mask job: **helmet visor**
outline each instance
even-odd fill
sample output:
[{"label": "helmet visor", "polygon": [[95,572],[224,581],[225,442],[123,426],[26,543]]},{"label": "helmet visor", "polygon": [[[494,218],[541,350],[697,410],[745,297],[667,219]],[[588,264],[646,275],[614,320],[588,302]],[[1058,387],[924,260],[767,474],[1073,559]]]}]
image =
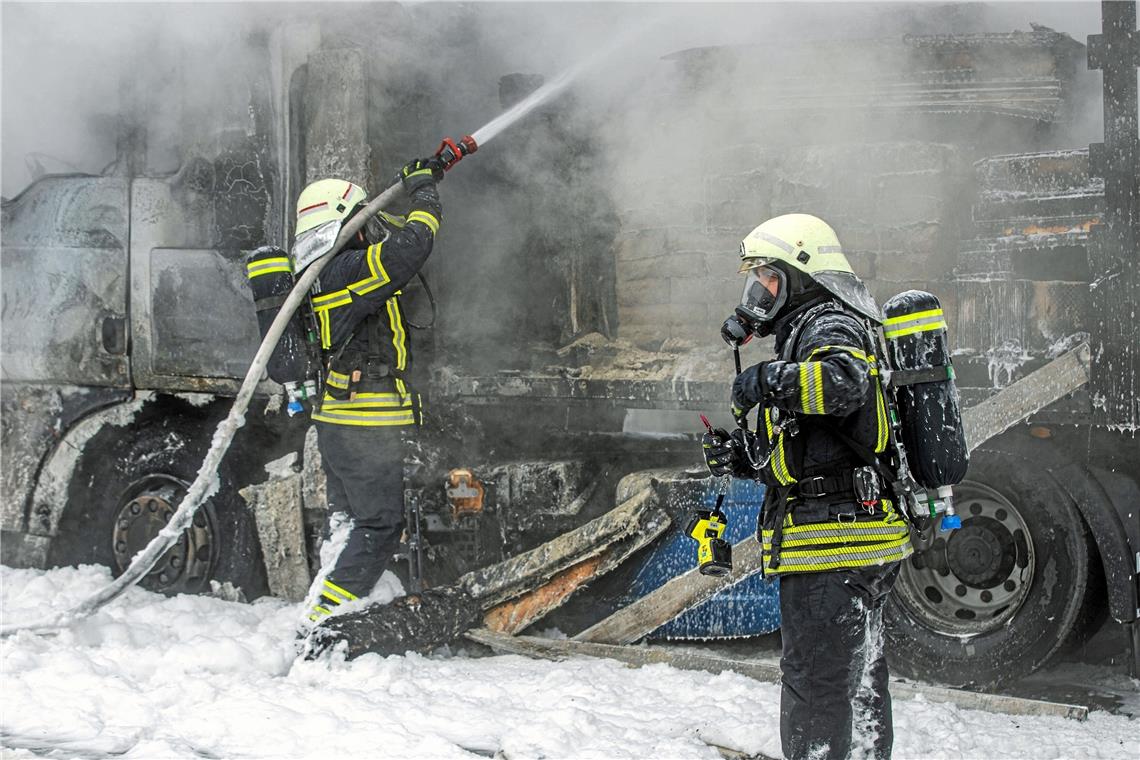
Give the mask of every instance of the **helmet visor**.
[{"label": "helmet visor", "polygon": [[769,321],[776,315],[787,301],[787,281],[783,272],[777,268],[766,265],[759,265],[747,271],[745,283],[739,307],[749,314],[754,320],[762,322]]}]

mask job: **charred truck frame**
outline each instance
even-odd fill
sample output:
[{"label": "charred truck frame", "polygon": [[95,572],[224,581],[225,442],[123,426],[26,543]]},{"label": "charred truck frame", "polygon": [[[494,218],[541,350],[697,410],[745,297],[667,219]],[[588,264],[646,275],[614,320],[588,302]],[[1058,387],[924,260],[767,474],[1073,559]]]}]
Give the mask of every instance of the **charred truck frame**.
[{"label": "charred truck frame", "polygon": [[[974,457],[968,478],[956,491],[964,527],[908,562],[890,607],[892,659],[902,672],[953,684],[987,684],[1025,675],[1112,616],[1140,648],[1140,415],[1135,318],[1140,284],[1136,67],[1140,54],[1134,3],[1104,3],[1104,32],[1083,45],[1052,30],[843,43],[843,71],[765,78],[765,50],[722,48],[683,51],[660,61],[661,98],[687,116],[668,127],[699,138],[689,156],[635,167],[643,191],[617,199],[603,195],[592,125],[565,101],[536,114],[520,133],[518,152],[550,156],[559,187],[530,188],[523,168],[491,150],[445,185],[446,229],[427,271],[437,285],[441,317],[420,358],[428,421],[406,473],[406,496],[429,585],[530,549],[612,509],[620,479],[653,468],[674,539],[709,485],[697,471],[698,411],[723,409],[732,364],[714,336],[737,289],[731,260],[742,234],[767,216],[807,209],[831,221],[879,300],[912,286],[936,293],[947,310]],[[3,562],[16,567],[103,563],[118,573],[177,507],[259,341],[244,269],[245,253],[262,244],[288,244],[292,200],[311,179],[337,175],[375,189],[401,159],[434,144],[439,135],[415,132],[446,116],[451,86],[417,106],[418,125],[399,122],[400,77],[382,76],[348,29],[329,50],[312,30],[289,28],[263,39],[264,64],[247,105],[173,174],[148,176],[145,133],[125,127],[116,164],[103,175],[45,175],[3,206]],[[219,475],[219,490],[145,584],[162,592],[198,592],[228,581],[250,598],[267,593],[297,599],[307,588],[325,506],[308,421],[285,415],[278,388],[267,380]],[[559,625],[585,627],[668,580],[648,583],[644,551],[560,609]],[[711,69],[739,74],[727,87],[758,87],[773,106],[762,113],[684,107],[717,88],[706,76]],[[1103,71],[1105,141],[1086,150],[1065,148],[1063,126],[1095,104],[1096,87],[1085,66]],[[735,635],[775,629],[779,617],[758,619],[659,629],[655,635]],[[693,189],[690,168],[730,149],[740,162],[731,173]],[[812,131],[822,109],[853,124],[842,144]],[[516,101],[542,79],[514,74],[500,80],[501,106]],[[559,193],[593,205],[587,224],[558,214]],[[896,60],[895,79],[859,79],[868,61]],[[805,124],[794,138],[771,138],[774,118]],[[751,600],[761,610],[775,590],[755,588]],[[699,135],[736,134],[736,145]],[[701,609],[715,616],[716,595]]]}]

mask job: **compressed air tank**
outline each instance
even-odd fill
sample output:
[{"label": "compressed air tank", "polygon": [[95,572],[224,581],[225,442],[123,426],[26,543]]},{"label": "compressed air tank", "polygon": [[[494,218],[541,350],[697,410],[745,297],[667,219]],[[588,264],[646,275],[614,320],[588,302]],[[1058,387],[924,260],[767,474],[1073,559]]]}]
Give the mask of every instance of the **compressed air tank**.
[{"label": "compressed air tank", "polygon": [[892,297],[884,305],[884,330],[892,373],[891,380],[899,415],[903,441],[912,475],[919,484],[930,489],[956,484],[964,478],[969,463],[969,451],[965,437],[960,402],[951,361],[946,322],[940,303],[934,295],[925,291],[911,290]]},{"label": "compressed air tank", "polygon": [[[254,250],[247,261],[247,275],[253,295],[260,334],[264,338],[294,285],[295,281],[288,254],[280,248],[268,246]],[[271,379],[282,385],[302,384],[316,376],[314,352],[309,344],[303,316],[304,307],[293,314],[267,364],[267,373]]]}]

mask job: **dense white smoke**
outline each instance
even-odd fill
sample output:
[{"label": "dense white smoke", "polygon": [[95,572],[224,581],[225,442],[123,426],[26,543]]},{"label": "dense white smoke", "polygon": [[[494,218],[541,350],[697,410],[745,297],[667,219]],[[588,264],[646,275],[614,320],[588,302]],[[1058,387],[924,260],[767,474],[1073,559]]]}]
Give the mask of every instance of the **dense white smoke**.
[{"label": "dense white smoke", "polygon": [[[433,150],[441,137],[471,133],[501,113],[500,77],[517,72],[553,80],[620,35],[648,29],[625,48],[575,81],[566,93],[516,124],[446,180],[444,233],[428,270],[446,307],[438,340],[469,346],[493,368],[529,340],[557,346],[588,330],[648,339],[678,335],[712,337],[736,293],[731,258],[741,236],[767,216],[810,203],[840,225],[867,216],[866,164],[880,160],[859,147],[844,161],[837,145],[866,143],[876,128],[869,111],[845,112],[842,102],[879,77],[898,81],[903,35],[1029,31],[1031,22],[1069,33],[1080,43],[1100,26],[1098,3],[931,4],[921,3],[616,4],[612,3],[55,4],[3,4],[3,195],[11,198],[40,172],[99,172],[116,158],[116,140],[123,125],[143,125],[147,138],[146,174],[172,173],[193,156],[215,156],[223,134],[254,130],[250,108],[255,88],[284,91],[288,81],[271,81],[269,54],[286,28],[308,29],[310,45],[360,47],[369,65],[368,112],[374,181],[384,182],[406,158]],[[1046,147],[1080,147],[1099,138],[1099,93],[1091,86],[1089,106],[1054,131]],[[781,120],[773,114],[773,96],[790,92],[836,107],[819,118]],[[937,172],[973,160],[927,146],[919,164]],[[963,215],[944,191],[924,187],[913,200]],[[875,235],[855,231],[850,248],[857,251],[891,247]],[[747,46],[743,58],[692,51],[712,46]],[[917,135],[925,143],[969,143],[970,135]],[[790,154],[809,181],[803,184],[785,169]],[[683,254],[660,263],[650,256],[656,247]],[[803,188],[834,187],[823,201]],[[863,68],[859,83],[846,83],[856,63]],[[279,216],[288,216],[288,198],[276,200]],[[1008,152],[1033,150],[1011,139]],[[833,146],[825,154],[806,145]]]},{"label": "dense white smoke", "polygon": [[[618,109],[636,99],[647,82],[630,77],[661,55],[687,47],[733,44],[785,45],[790,41],[845,37],[890,37],[908,33],[1009,31],[1034,21],[1071,34],[1080,42],[1100,28],[1098,3],[1018,3],[965,6],[922,4],[623,4],[595,3],[365,4],[337,3],[327,7],[281,3],[186,4],[150,3],[3,3],[2,175],[4,197],[12,197],[39,172],[98,171],[114,158],[116,124],[126,110],[142,113],[149,128],[153,168],[170,171],[187,143],[187,134],[206,127],[194,117],[218,107],[217,97],[234,97],[233,86],[260,64],[251,42],[282,24],[316,17],[338,19],[373,32],[377,55],[388,57],[395,51],[403,63],[447,78],[461,68],[484,72],[487,111],[442,128],[473,131],[472,117],[493,117],[495,80],[510,71],[538,73],[550,78],[584,58],[617,29],[629,29],[665,16],[669,22],[580,88],[580,93],[623,98],[606,104]],[[455,56],[455,51],[471,52],[461,38],[480,39],[480,59]],[[620,109],[609,114],[620,120]]]}]

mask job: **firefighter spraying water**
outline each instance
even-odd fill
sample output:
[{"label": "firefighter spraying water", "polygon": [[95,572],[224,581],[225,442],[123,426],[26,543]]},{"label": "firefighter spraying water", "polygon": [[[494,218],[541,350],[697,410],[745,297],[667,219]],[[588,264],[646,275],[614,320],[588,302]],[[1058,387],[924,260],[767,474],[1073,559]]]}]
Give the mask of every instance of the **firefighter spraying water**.
[{"label": "firefighter spraying water", "polygon": [[[271,321],[260,315],[258,321],[264,337],[237,392],[231,411],[216,429],[211,446],[192,484],[168,523],[117,578],[72,609],[38,621],[0,626],[0,635],[9,635],[19,631],[50,631],[65,627],[93,613],[143,579],[190,525],[199,506],[217,489],[217,470],[244,417],[259,381],[267,369],[291,384],[286,389],[288,410],[295,415],[319,388],[313,363],[305,357],[305,345],[312,327],[294,316],[324,267],[351,239],[403,193],[406,185],[399,180],[378,195],[348,221],[324,224],[296,244],[292,253],[293,267],[300,272],[288,294],[276,287],[261,296],[263,312],[276,311]],[[540,88],[476,132],[459,140],[445,139],[433,157],[424,161],[436,172],[445,172],[564,89],[577,77],[629,43],[632,38],[644,32],[643,27],[620,36],[591,57]],[[259,262],[280,258],[275,252],[254,261],[253,266],[278,266]],[[277,353],[278,342],[285,339],[284,350]]]}]

